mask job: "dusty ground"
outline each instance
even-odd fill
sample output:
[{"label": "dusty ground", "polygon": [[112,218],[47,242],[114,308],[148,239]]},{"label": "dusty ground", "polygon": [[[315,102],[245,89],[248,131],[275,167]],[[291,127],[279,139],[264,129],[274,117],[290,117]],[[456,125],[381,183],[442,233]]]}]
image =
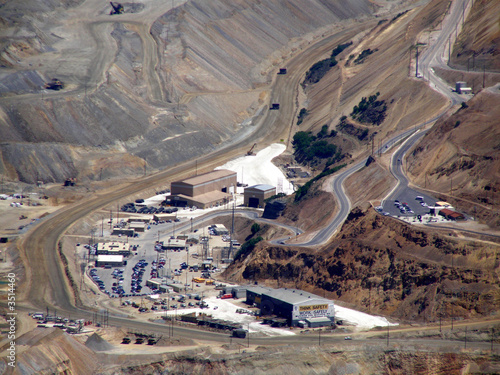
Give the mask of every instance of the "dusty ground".
[{"label": "dusty ground", "polygon": [[[291,7],[267,2],[257,8],[246,2],[221,1],[219,10],[213,11],[213,4],[202,2],[199,9],[190,2],[149,0],[125,4],[125,14],[109,16],[110,3],[93,0],[58,4],[25,0],[22,7],[24,24],[17,22],[15,2],[9,2],[3,9],[2,32],[4,36],[1,62],[7,69],[0,77],[3,92],[0,127],[4,135],[1,153],[0,172],[10,179],[29,181],[61,181],[69,177],[95,181],[126,175],[134,176],[197,157],[250,130],[270,102],[270,85],[278,68],[300,49],[308,46],[311,42],[349,25],[349,19],[367,17],[375,9],[370,1],[362,0],[351,1],[347,6],[339,1],[331,1],[327,7],[320,1],[293,0]],[[43,88],[55,77],[66,83],[64,90],[54,92]],[[399,6],[397,0],[386,7]],[[261,19],[258,26],[253,19]]]},{"label": "dusty ground", "polygon": [[[277,280],[287,285],[313,290],[324,290],[331,296],[370,310],[394,315],[404,319],[437,319],[439,314],[455,314],[462,317],[479,316],[497,311],[497,244],[475,243],[468,239],[411,228],[377,216],[364,204],[351,214],[342,232],[342,238],[324,248],[320,254],[275,248],[261,248],[235,273],[241,281],[245,274],[256,275],[265,265],[271,272],[261,277],[273,283]],[[192,135],[199,111],[215,107],[207,116],[217,118],[221,111],[214,103],[228,95],[202,96],[196,94],[202,82],[191,76],[200,66],[194,53],[189,55],[189,67],[165,73],[164,81],[174,94],[169,98],[146,81],[158,78],[144,76],[142,72],[151,62],[141,61],[140,43],[152,47],[141,27],[125,22],[111,32],[120,49],[105,83],[88,93],[80,89],[81,100],[70,104],[71,110],[85,112],[85,106],[98,106],[101,114],[113,106],[111,98],[124,98],[118,91],[131,92],[141,98],[139,104],[129,103],[131,107],[141,107],[137,117],[120,119],[125,123],[138,121],[149,126],[146,138],[136,137],[130,129],[120,128],[120,138],[113,134],[115,124],[106,123],[109,132],[96,140],[80,139],[72,149],[53,144],[53,148],[34,151],[41,165],[53,163],[43,152],[76,153],[77,168],[62,156],[58,162],[63,174],[54,171],[46,172],[60,178],[81,168],[83,176],[93,179],[108,178],[113,170],[135,175],[143,173],[146,164],[162,165],[157,155],[145,151],[152,139],[170,140],[173,133]],[[30,357],[41,366],[85,374],[97,371],[96,363],[125,368],[128,373],[143,373],[165,368],[180,372],[190,369],[219,373],[266,369],[267,373],[314,369],[319,372],[352,371],[363,373],[426,373],[432,370],[436,372],[497,372],[497,360],[478,352],[441,355],[393,350],[377,355],[360,351],[359,347],[348,353],[332,346],[324,353],[313,348],[302,352],[298,358],[296,349],[272,354],[269,349],[259,348],[268,354],[235,356],[218,361],[209,349],[201,355],[191,352],[182,357],[153,357],[160,362],[151,364],[152,358],[115,362],[82,348],[63,335],[48,333],[44,342],[41,335],[31,341],[21,341],[28,354],[20,359],[31,366]],[[444,1],[437,1],[425,8],[421,18],[413,11],[362,36],[352,52],[357,53],[366,48],[378,48],[378,52],[370,57],[363,66],[340,66],[341,71],[332,72],[330,79],[309,90],[311,108],[317,109],[304,129],[330,124],[331,128],[342,113],[347,114],[360,97],[370,95],[377,91],[391,104],[387,127],[371,129],[379,137],[410,126],[422,106],[432,112],[441,107],[443,101],[416,81],[406,81],[407,50],[414,36],[428,26],[434,26]],[[243,91],[252,85],[238,80],[236,90],[230,80],[235,73],[225,67],[223,80],[232,97],[243,98],[242,103],[231,107],[232,117],[223,119],[233,126],[235,119],[247,117],[267,98],[259,83],[265,82],[266,75],[286,59],[287,51],[285,57],[276,55],[272,65],[259,65],[254,72],[265,72],[255,81],[260,88],[250,93]],[[348,186],[358,202],[374,199],[385,192],[391,183],[381,161],[361,173],[370,189]],[[327,217],[317,207],[334,206],[330,195],[318,191],[311,197],[310,203],[291,211],[292,219],[310,229]],[[51,99],[20,115],[7,106],[3,118],[23,117],[29,122],[37,112],[50,113],[62,103]],[[182,98],[181,116],[174,118],[174,103],[166,110],[154,111],[143,102],[160,98],[170,101]],[[177,16],[176,33],[188,24],[190,15],[171,14],[159,23],[164,23]],[[164,62],[174,62],[180,44],[165,43],[165,53],[174,52]],[[128,141],[102,150],[107,137]],[[220,141],[219,129],[210,129],[208,139],[215,144]],[[20,145],[5,146],[4,158],[11,158]],[[195,31],[184,40],[202,40],[207,33]],[[170,42],[165,32],[172,34],[172,28],[166,27],[158,34],[160,39]],[[140,151],[140,156],[125,156],[124,146]],[[220,23],[210,31],[229,28],[235,20]],[[247,236],[249,223],[240,222],[242,238]],[[136,66],[120,59],[128,54],[134,55]],[[202,74],[208,85],[216,83],[205,70]],[[187,144],[191,151],[198,145],[192,136]],[[380,63],[380,55],[391,56],[386,66]],[[28,155],[33,149],[23,144],[21,155]],[[359,154],[369,152],[369,144],[359,147]],[[96,31],[112,31],[103,22]],[[309,41],[298,38],[291,49]],[[4,170],[15,176],[11,166],[4,162]],[[66,127],[57,115],[49,120]],[[171,74],[182,75],[185,81],[176,81]],[[417,183],[421,182],[422,174],[415,171]],[[106,160],[102,155],[110,153],[115,156]],[[128,80],[134,83],[115,89]],[[31,172],[24,169],[20,175],[29,176]],[[378,76],[374,81],[369,74],[374,72]],[[493,162],[482,169],[495,168]],[[194,89],[194,96],[183,94]],[[61,347],[65,349],[63,354],[57,354]],[[438,278],[439,284],[428,283]],[[173,124],[175,129],[166,129]]]}]

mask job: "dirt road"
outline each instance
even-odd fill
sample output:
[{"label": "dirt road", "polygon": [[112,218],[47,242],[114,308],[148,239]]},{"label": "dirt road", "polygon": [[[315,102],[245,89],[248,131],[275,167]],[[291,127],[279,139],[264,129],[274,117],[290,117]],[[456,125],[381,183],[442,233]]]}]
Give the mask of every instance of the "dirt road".
[{"label": "dirt road", "polygon": [[[143,190],[156,186],[163,185],[168,181],[185,178],[191,175],[196,163],[191,161],[183,163],[161,172],[120,186],[112,192],[93,196],[86,200],[65,208],[51,217],[44,220],[20,241],[18,247],[27,271],[27,279],[24,286],[20,288],[23,292],[19,302],[37,309],[55,308],[69,312],[74,312],[75,297],[67,279],[57,251],[59,240],[68,228],[82,218],[94,211],[111,203]],[[313,44],[308,48],[299,52],[287,64],[289,74],[275,79],[271,92],[271,101],[282,103],[282,111],[265,111],[259,120],[253,133],[235,140],[230,144],[206,156],[203,161],[197,163],[198,172],[212,169],[244,153],[249,144],[258,143],[259,147],[264,147],[281,139],[286,139],[289,132],[289,126],[294,122],[295,110],[295,98],[298,86],[306,70],[336,46],[377,23],[373,20],[353,25]]]}]

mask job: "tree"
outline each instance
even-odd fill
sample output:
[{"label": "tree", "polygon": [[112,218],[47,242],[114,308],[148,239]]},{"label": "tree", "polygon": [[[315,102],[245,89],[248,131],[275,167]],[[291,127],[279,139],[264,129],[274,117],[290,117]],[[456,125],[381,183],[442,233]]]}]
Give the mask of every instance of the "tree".
[{"label": "tree", "polygon": [[261,229],[259,224],[258,223],[254,223],[251,228],[252,235],[254,235]]}]

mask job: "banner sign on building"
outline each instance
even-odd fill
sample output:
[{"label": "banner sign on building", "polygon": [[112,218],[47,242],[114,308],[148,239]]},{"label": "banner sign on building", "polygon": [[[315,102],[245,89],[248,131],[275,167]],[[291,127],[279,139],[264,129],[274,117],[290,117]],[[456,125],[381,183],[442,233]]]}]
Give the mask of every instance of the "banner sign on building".
[{"label": "banner sign on building", "polygon": [[329,317],[334,318],[334,304],[322,303],[318,303],[316,304],[311,304],[299,306],[295,306],[292,315],[292,320],[302,320],[310,318],[321,317]]}]

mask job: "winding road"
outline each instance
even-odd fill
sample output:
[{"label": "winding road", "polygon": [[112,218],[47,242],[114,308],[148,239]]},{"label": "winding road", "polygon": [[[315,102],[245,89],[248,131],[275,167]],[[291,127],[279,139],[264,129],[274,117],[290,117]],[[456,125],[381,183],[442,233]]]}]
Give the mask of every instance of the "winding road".
[{"label": "winding road", "polygon": [[[159,186],[170,180],[186,178],[194,167],[194,162],[186,162],[156,174],[122,185],[109,193],[96,195],[83,202],[78,202],[44,219],[21,239],[18,245],[27,272],[25,284],[18,299],[21,308],[43,310],[47,307],[60,311],[73,317],[88,318],[92,313],[92,309],[81,305],[69,286],[57,250],[60,239],[71,226],[87,215],[111,203],[153,186]],[[361,22],[318,41],[299,53],[287,63],[288,73],[285,79],[276,79],[273,85],[271,97],[273,101],[283,103],[294,103],[297,89],[303,73],[324,54],[340,43],[344,42],[360,32],[375,24],[377,19],[366,22]],[[211,169],[241,154],[241,149],[246,149],[248,144],[252,144],[260,141],[264,143],[287,137],[289,126],[294,116],[294,105],[282,105],[282,111],[267,111],[259,120],[253,133],[245,136],[206,156],[203,162],[198,164],[198,168]],[[366,164],[366,158],[338,174],[333,181],[333,188],[339,202],[339,212],[327,226],[318,232],[312,240],[298,246],[315,246],[326,243],[335,233],[347,216],[351,208],[349,198],[345,195],[343,185],[346,178],[360,170]],[[168,327],[163,324],[145,322],[118,316],[110,316],[109,321],[111,325],[124,326],[146,331],[167,332]],[[223,342],[228,341],[227,335],[181,327],[175,327],[174,333],[199,339]],[[301,336],[294,336],[251,340],[254,343],[264,344],[275,343],[301,344],[316,342],[317,337]],[[440,40],[441,45],[427,50],[428,57],[423,59],[423,66],[429,70],[432,83],[441,87],[443,83],[432,76],[432,62],[442,48],[442,43],[449,38],[445,35]],[[148,82],[151,87],[150,94],[151,100],[163,100],[164,92],[154,84],[155,77],[151,76]],[[102,79],[101,73],[106,70],[108,59],[94,61],[93,79]],[[423,124],[389,140],[382,146],[381,151],[407,137]],[[97,23],[94,30],[96,34],[109,27],[109,22],[101,24]],[[154,71],[156,60],[152,55],[148,63],[150,70]],[[416,136],[410,138],[406,144],[409,148],[420,138]],[[450,88],[441,88],[446,92],[454,104]],[[152,47],[153,40],[143,41],[145,45]],[[130,15],[120,15],[124,20]],[[449,28],[443,27],[443,33]],[[296,231],[296,227],[288,229]],[[166,9],[168,4],[162,4]],[[455,0],[459,3],[464,0]]]}]

